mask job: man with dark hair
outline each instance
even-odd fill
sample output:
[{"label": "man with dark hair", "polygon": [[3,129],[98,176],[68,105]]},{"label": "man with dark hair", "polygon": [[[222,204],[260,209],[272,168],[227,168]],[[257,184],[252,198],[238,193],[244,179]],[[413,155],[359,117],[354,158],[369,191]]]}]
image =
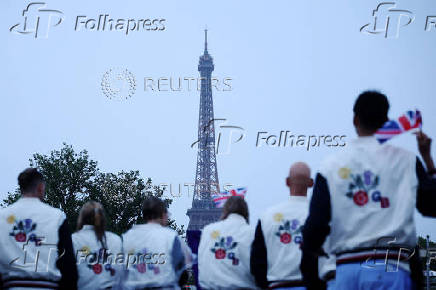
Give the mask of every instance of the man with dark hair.
[{"label": "man with dark hair", "polygon": [[420,152],[427,166],[427,173],[420,160],[412,153],[397,147],[386,144],[380,144],[373,135],[388,119],[389,104],[385,95],[372,91],[361,93],[356,101],[354,107],[354,124],[358,138],[340,152],[328,158],[323,162],[317,175],[309,212],[303,231],[303,237],[301,269],[305,281],[309,289],[319,289],[321,284],[318,275],[317,264],[322,245],[329,234],[331,252],[336,255],[336,289],[413,289],[412,277],[416,265],[412,252],[416,245],[416,232],[414,218],[415,207],[425,216],[436,217],[436,180],[432,179],[429,173],[434,173],[435,169],[430,152],[431,139],[421,132],[417,136]]},{"label": "man with dark hair", "polygon": [[258,287],[262,288],[277,289],[290,289],[301,290],[305,289],[301,273],[299,267],[299,263],[301,255],[300,247],[302,240],[302,235],[301,231],[308,212],[307,189],[313,186],[313,182],[309,166],[303,162],[296,162],[291,167],[289,175],[286,179],[286,184],[289,188],[290,194],[288,200],[270,208],[262,215],[257,224],[251,250],[250,268]]},{"label": "man with dark hair", "polygon": [[359,136],[364,135],[371,135],[381,127],[382,127],[385,122],[388,121],[388,117],[389,103],[385,95],[375,91],[366,91],[360,94],[354,105],[353,110],[355,116],[354,121],[355,127]]},{"label": "man with dark hair", "polygon": [[18,201],[4,209],[0,209],[0,242],[1,246],[0,253],[0,271],[3,281],[3,288],[12,289],[16,287],[50,289],[56,288],[65,289],[77,289],[77,269],[72,246],[71,233],[65,215],[61,210],[52,207],[42,202],[45,190],[45,183],[43,175],[34,168],[28,168],[18,175],[18,182],[22,196]]},{"label": "man with dark hair", "polygon": [[142,213],[145,224],[139,224],[135,225],[123,235],[123,247],[126,257],[126,263],[127,277],[125,283],[126,289],[177,289],[180,277],[185,268],[187,258],[185,255],[186,247],[176,232],[168,227],[168,213],[165,203],[157,197],[151,196],[145,199],[142,205]]},{"label": "man with dark hair", "polygon": [[142,211],[144,222],[147,223],[154,220],[158,221],[160,223],[165,226],[167,225],[168,218],[168,214],[166,206],[164,202],[160,199],[156,197],[152,196],[145,199],[142,204]]}]

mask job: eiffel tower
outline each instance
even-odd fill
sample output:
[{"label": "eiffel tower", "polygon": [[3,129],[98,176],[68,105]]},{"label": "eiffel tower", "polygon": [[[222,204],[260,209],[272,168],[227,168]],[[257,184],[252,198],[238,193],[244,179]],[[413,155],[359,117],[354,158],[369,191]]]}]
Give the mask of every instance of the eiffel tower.
[{"label": "eiffel tower", "polygon": [[199,112],[198,135],[198,149],[196,173],[192,208],[187,211],[190,220],[187,230],[200,230],[206,225],[219,220],[221,213],[221,208],[215,208],[211,195],[220,193],[219,186],[216,157],[215,152],[215,134],[214,121],[213,104],[211,82],[211,74],[214,69],[213,59],[207,49],[207,28],[205,31],[205,42],[204,53],[200,57],[198,68],[201,79],[200,107]]}]

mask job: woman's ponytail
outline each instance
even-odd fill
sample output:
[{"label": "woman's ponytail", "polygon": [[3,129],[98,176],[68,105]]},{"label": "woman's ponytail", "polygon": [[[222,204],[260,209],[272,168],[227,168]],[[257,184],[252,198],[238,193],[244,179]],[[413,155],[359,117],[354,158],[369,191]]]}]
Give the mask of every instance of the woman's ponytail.
[{"label": "woman's ponytail", "polygon": [[80,231],[83,227],[83,225],[91,225],[94,227],[94,231],[97,239],[102,245],[103,248],[107,248],[106,243],[105,229],[106,225],[106,220],[103,207],[100,203],[94,201],[90,201],[84,204],[79,214],[78,225],[77,227]]}]

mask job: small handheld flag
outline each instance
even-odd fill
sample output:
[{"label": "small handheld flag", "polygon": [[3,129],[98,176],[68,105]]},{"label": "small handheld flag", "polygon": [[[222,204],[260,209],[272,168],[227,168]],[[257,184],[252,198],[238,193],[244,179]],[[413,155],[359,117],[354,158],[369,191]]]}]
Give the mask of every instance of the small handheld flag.
[{"label": "small handheld flag", "polygon": [[397,120],[390,120],[385,123],[382,128],[379,129],[375,134],[376,139],[381,143],[383,143],[398,135],[413,129],[422,128],[422,117],[420,111],[416,110],[417,111],[408,111],[404,114],[400,116]]},{"label": "small handheld flag", "polygon": [[220,193],[216,195],[212,195],[213,200],[216,208],[222,208],[224,205],[227,199],[233,196],[239,196],[243,198],[244,198],[247,191],[248,190],[244,187],[241,188],[233,189],[226,191]]}]

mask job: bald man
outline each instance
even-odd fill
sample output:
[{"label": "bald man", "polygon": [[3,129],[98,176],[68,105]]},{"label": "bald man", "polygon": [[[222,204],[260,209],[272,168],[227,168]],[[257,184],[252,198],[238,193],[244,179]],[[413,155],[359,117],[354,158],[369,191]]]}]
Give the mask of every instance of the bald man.
[{"label": "bald man", "polygon": [[290,190],[290,196],[287,201],[267,209],[258,222],[251,251],[251,271],[255,278],[257,286],[261,288],[280,289],[305,289],[299,267],[301,256],[300,245],[302,241],[302,228],[308,213],[307,189],[313,186],[313,182],[309,166],[302,162],[297,162],[292,165],[286,183]]}]

